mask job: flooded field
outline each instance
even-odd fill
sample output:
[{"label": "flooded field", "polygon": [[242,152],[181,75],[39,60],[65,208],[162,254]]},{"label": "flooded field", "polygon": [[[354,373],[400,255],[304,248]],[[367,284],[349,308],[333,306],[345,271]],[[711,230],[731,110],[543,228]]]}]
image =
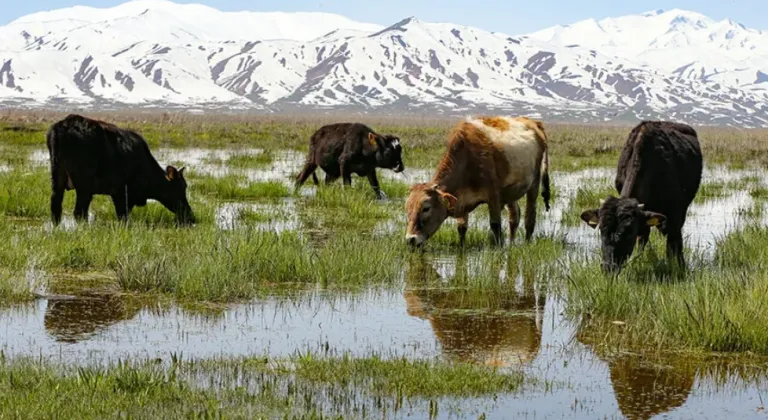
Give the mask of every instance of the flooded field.
[{"label": "flooded field", "polygon": [[[561,171],[552,159],[553,204],[548,213],[539,202],[537,230],[531,245],[519,239],[500,251],[489,248],[487,210],[480,208],[470,216],[470,247],[457,251],[455,222],[450,219],[423,253],[409,253],[405,247],[403,203],[409,184],[429,180],[433,172],[426,166],[410,166],[402,175],[380,169],[379,178],[388,199],[376,201],[366,179],[353,177],[354,188],[342,189],[340,180],[332,186],[308,184],[295,194],[292,183],[306,156],[296,149],[255,149],[153,148],[157,161],[187,167],[193,207],[202,215],[200,225],[184,231],[171,225],[172,216],[158,204],[134,213],[129,227],[117,227],[110,201],[93,202],[90,226],[78,226],[71,217],[72,200],[65,203],[65,223],[55,230],[48,220],[47,152],[27,149],[18,164],[0,162],[0,176],[9,181],[25,176],[24,186],[6,186],[0,198],[4,212],[0,228],[8,243],[0,258],[9,271],[0,273],[0,367],[30,358],[57,366],[86,369],[129,361],[157,361],[166,368],[176,356],[193,364],[180,374],[195,389],[240,389],[248,395],[262,395],[268,382],[273,394],[302,400],[297,408],[352,418],[764,418],[768,360],[754,343],[753,351],[721,351],[730,341],[693,348],[680,346],[638,348],[613,339],[635,328],[631,319],[611,317],[593,325],[573,313],[570,304],[599,298],[577,290],[573,279],[598,264],[599,236],[577,218],[587,206],[597,207],[589,192],[612,190],[614,167],[603,166]],[[454,390],[399,399],[317,378],[301,382],[299,370],[250,371],[245,367],[262,358],[300,366],[309,359],[407,361],[479,366],[504,375],[522,374],[524,381],[517,391],[492,390],[470,395]],[[705,171],[701,193],[689,211],[684,233],[691,271],[717,274],[718,244],[745,227],[765,225],[768,182],[763,170],[710,165]],[[663,258],[663,243],[654,232],[654,249],[645,252]],[[664,271],[655,257],[647,257],[659,273]],[[325,370],[343,369],[331,363]],[[397,396],[410,395],[398,387]]]}]

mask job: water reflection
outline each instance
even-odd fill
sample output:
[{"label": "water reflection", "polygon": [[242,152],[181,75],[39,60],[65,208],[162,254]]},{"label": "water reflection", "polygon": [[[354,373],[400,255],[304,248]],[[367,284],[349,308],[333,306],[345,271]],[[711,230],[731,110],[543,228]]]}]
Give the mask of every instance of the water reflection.
[{"label": "water reflection", "polygon": [[133,303],[115,295],[103,295],[101,296],[88,296],[66,299],[49,300],[46,309],[44,319],[44,325],[46,332],[59,342],[74,343],[86,340],[116,324],[122,321],[130,320],[136,316],[142,309],[141,305]]},{"label": "water reflection", "polygon": [[670,412],[684,404],[687,400],[692,390],[696,374],[695,370],[686,367],[666,364],[664,366],[648,363],[636,356],[625,356],[608,362],[610,373],[610,378],[617,403],[623,415],[630,419],[648,419],[657,415]]},{"label": "water reflection", "polygon": [[[522,279],[522,291],[518,291],[511,282],[506,281],[484,288],[445,287],[466,282],[468,272],[466,256],[456,257],[455,276],[444,280],[426,257],[421,256],[410,260],[406,268],[406,285],[404,293],[408,315],[428,321],[442,349],[444,356],[451,360],[500,367],[509,367],[529,363],[538,355],[541,344],[544,298],[537,300],[534,289],[532,272],[512,276],[510,272],[514,265],[508,261],[506,279]],[[501,266],[490,267],[490,272],[500,273]]]},{"label": "water reflection", "polygon": [[606,355],[594,342],[596,338],[606,334],[604,330],[596,330],[582,326],[577,329],[576,338],[589,349],[597,359],[605,363],[608,368],[610,382],[617,405],[623,416],[629,419],[648,419],[663,414],[669,413],[683,406],[691,395],[699,368],[706,368],[707,363],[703,361],[696,363],[674,355],[658,354],[651,359],[635,354],[617,354]]}]

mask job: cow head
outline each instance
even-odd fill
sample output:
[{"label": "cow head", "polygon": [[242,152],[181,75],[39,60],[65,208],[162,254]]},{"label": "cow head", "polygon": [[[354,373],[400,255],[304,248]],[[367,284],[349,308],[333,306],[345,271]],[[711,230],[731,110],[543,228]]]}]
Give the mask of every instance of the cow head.
[{"label": "cow head", "polygon": [[368,143],[372,150],[374,150],[376,155],[376,166],[381,168],[390,169],[398,173],[404,171],[404,165],[402,161],[402,148],[398,137],[391,135],[386,135],[382,136],[371,132],[368,135]]},{"label": "cow head", "polygon": [[585,210],[581,215],[581,219],[591,227],[600,229],[602,253],[603,257],[602,268],[605,272],[615,272],[620,270],[632,253],[636,244],[637,236],[643,226],[660,226],[665,220],[665,216],[661,214],[644,210],[644,205],[633,198],[623,198],[609,197],[602,201],[599,209]]},{"label": "cow head", "polygon": [[174,212],[178,221],[183,224],[190,224],[195,222],[195,217],[187,199],[187,184],[184,175],[185,166],[179,170],[172,166],[167,166],[165,176],[167,183],[166,193],[161,202],[170,210]]},{"label": "cow head", "polygon": [[437,231],[446,218],[453,214],[457,201],[455,196],[439,189],[437,184],[421,183],[412,186],[405,204],[407,216],[407,224],[406,241],[412,246],[420,246]]}]

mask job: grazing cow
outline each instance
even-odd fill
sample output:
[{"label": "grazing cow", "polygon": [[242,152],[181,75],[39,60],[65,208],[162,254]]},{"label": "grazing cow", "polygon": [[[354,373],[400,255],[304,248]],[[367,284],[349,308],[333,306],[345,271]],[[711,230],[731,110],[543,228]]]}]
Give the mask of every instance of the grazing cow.
[{"label": "grazing cow", "polygon": [[402,152],[399,138],[391,135],[381,135],[375,132],[369,127],[360,123],[338,123],[323,126],[314,133],[310,140],[308,159],[296,181],[296,189],[300,188],[311,174],[315,185],[319,184],[315,171],[319,165],[326,174],[325,183],[330,184],[340,177],[345,185],[351,185],[351,174],[355,172],[359,176],[367,176],[370,184],[380,199],[385,196],[380,189],[376,173],[376,168],[390,169],[398,173],[403,171],[404,167],[401,156]]},{"label": "grazing cow", "polygon": [[703,164],[701,151],[696,131],[686,124],[662,121],[643,121],[631,130],[618,162],[615,185],[619,198],[611,196],[601,201],[600,208],[583,211],[580,218],[592,228],[600,227],[603,259],[602,270],[614,272],[620,269],[633,252],[637,239],[642,250],[649,238],[651,227],[657,227],[667,238],[667,258],[676,257],[680,264],[684,266],[682,230],[688,207],[694,199],[700,184]]},{"label": "grazing cow", "polygon": [[163,170],[152,155],[144,138],[133,130],[119,128],[111,124],[78,115],[70,115],[51,126],[47,133],[47,147],[50,155],[52,188],[51,211],[54,225],[58,225],[61,219],[64,191],[74,189],[77,195],[74,214],[77,221],[87,220],[88,211],[93,195],[98,194],[111,195],[118,219],[125,221],[134,206],[144,206],[148,198],[156,200],[175,213],[178,221],[185,224],[194,223],[195,218],[186,196],[187,184],[184,177],[184,168],[178,170],[172,165]]},{"label": "grazing cow", "polygon": [[437,231],[447,217],[457,218],[460,245],[464,245],[469,213],[481,204],[487,203],[490,214],[490,225],[495,244],[501,244],[501,211],[505,203],[509,211],[510,238],[514,240],[520,217],[520,209],[517,202],[523,195],[527,197],[525,218],[526,240],[530,240],[534,230],[536,219],[536,201],[541,182],[543,186],[542,195],[547,211],[549,207],[550,191],[549,184],[547,138],[542,123],[525,117],[487,117],[483,118],[469,118],[456,125],[450,134],[447,148],[431,182],[412,185],[405,205],[408,221],[406,239],[412,246],[420,246]]}]

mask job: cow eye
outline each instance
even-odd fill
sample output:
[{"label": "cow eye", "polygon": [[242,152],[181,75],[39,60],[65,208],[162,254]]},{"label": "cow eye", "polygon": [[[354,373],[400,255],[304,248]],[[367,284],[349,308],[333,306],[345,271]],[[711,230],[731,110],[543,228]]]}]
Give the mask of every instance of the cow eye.
[{"label": "cow eye", "polygon": [[422,210],[423,213],[425,213],[429,212],[430,208],[431,207],[424,207]]}]

